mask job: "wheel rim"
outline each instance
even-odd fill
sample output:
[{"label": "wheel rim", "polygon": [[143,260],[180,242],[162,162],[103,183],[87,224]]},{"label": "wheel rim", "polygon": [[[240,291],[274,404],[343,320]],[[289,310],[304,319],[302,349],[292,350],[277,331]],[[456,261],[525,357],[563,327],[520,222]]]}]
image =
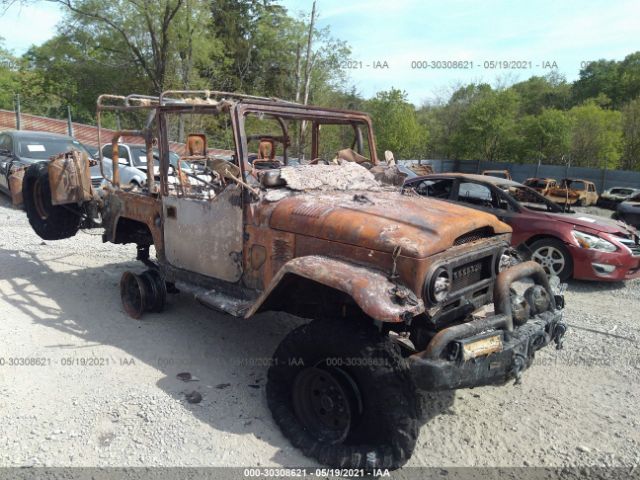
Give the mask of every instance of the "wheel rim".
[{"label": "wheel rim", "polygon": [[566,261],[564,254],[558,249],[552,246],[545,246],[534,251],[532,256],[533,260],[540,264],[548,275],[554,275],[558,276],[565,269]]},{"label": "wheel rim", "polygon": [[359,393],[355,384],[347,373],[337,368],[324,368],[312,367],[302,370],[296,377],[293,387],[293,404],[295,413],[298,419],[309,432],[320,441],[331,444],[342,443],[347,437],[360,406]]},{"label": "wheel rim", "polygon": [[120,286],[122,303],[125,310],[130,316],[136,319],[140,319],[144,312],[148,299],[149,293],[143,279],[139,276],[130,272],[126,272],[122,275]]},{"label": "wheel rim", "polygon": [[35,208],[38,215],[42,220],[47,220],[48,215],[44,206],[44,198],[42,194],[42,184],[40,180],[36,180],[35,185],[34,183],[33,197]]}]

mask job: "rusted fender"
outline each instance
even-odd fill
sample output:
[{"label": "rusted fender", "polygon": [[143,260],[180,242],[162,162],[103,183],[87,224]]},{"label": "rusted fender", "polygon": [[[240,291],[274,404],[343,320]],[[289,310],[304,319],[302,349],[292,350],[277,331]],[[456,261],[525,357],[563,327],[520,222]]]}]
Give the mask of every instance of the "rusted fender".
[{"label": "rusted fender", "polygon": [[402,322],[425,311],[424,302],[407,288],[390,280],[385,273],[324,256],[313,255],[295,258],[287,262],[274,277],[268,287],[260,296],[252,307],[245,313],[245,319],[258,312],[277,286],[286,275],[295,275],[341,291],[349,295],[364,312],[373,319],[386,322]]},{"label": "rusted fender", "polygon": [[22,189],[24,176],[26,172],[26,168],[23,167],[18,169],[11,174],[9,178],[9,183],[12,200],[13,205],[17,207],[21,207],[24,202]]}]

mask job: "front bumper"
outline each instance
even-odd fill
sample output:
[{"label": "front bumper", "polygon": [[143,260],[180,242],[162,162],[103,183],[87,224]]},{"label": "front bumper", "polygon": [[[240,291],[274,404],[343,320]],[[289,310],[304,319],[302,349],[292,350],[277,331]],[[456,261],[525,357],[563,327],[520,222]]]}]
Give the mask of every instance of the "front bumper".
[{"label": "front bumper", "polygon": [[[573,278],[583,280],[608,281],[622,281],[640,278],[640,257],[634,256],[627,251],[619,250],[615,252],[601,252],[590,249],[586,249],[571,245],[568,248],[573,260],[574,267]],[[612,271],[608,271],[598,267],[601,265],[614,267]]]},{"label": "front bumper", "polygon": [[511,332],[503,331],[503,351],[468,360],[439,358],[435,359],[413,356],[409,359],[411,371],[417,386],[423,390],[431,391],[504,384],[511,379],[519,379],[522,372],[532,364],[536,352],[554,341],[559,348],[567,326],[563,321],[561,310],[540,313],[522,326],[515,329]]},{"label": "front bumper", "polygon": [[[537,351],[552,342],[556,343],[557,348],[561,348],[566,325],[563,321],[564,298],[551,287],[550,282],[541,266],[534,262],[529,261],[510,268],[499,274],[494,285],[493,298],[496,314],[445,328],[436,333],[424,350],[409,357],[409,363],[416,385],[422,390],[444,390],[504,383],[513,378],[519,380],[522,371],[530,366]],[[531,279],[549,297],[546,306],[538,303],[537,311],[526,310],[526,316],[512,312],[513,300],[518,307],[523,298],[514,297],[511,288],[514,282]],[[530,308],[534,308],[533,304],[526,302]],[[518,317],[518,327],[514,322]]]}]

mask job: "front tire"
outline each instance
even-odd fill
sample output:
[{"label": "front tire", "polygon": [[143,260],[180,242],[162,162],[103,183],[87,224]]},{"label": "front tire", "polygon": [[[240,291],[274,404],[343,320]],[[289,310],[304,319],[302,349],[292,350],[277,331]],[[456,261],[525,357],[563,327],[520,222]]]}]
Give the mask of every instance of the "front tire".
[{"label": "front tire", "polygon": [[540,264],[548,275],[555,275],[559,277],[563,283],[570,278],[573,272],[573,260],[568,250],[562,241],[554,238],[544,238],[531,244],[529,248],[532,260]]},{"label": "front tire", "polygon": [[31,165],[26,171],[23,182],[23,201],[29,222],[34,231],[44,240],[58,240],[72,237],[78,232],[81,221],[80,212],[75,205],[53,205],[52,202],[49,182],[48,165],[45,161]]},{"label": "front tire", "polygon": [[343,321],[325,321],[315,320],[290,332],[277,349],[268,373],[267,400],[275,421],[292,444],[306,455],[334,468],[395,469],[405,464],[412,454],[419,433],[420,399],[406,363],[397,346],[371,326]]}]

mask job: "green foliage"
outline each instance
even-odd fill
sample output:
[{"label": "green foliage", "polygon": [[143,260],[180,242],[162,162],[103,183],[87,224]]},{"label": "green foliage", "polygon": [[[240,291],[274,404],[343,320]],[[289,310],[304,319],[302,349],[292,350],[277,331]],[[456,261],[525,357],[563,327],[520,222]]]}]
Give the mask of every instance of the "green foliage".
[{"label": "green foliage", "polygon": [[618,167],[622,152],[622,114],[618,111],[603,109],[592,100],[583,105],[572,108],[569,113],[572,123],[571,142],[570,153],[572,164],[589,167],[612,168]]},{"label": "green foliage", "polygon": [[372,117],[379,157],[384,159],[384,150],[392,150],[396,159],[414,159],[423,158],[426,152],[426,145],[428,141],[428,136],[426,128],[418,123],[415,108],[412,104],[408,103],[405,92],[393,88],[388,91],[379,92],[376,97],[366,102],[366,108]]},{"label": "green foliage", "polygon": [[555,72],[544,77],[534,77],[506,88],[497,90],[486,84],[471,84],[458,87],[447,102],[425,105],[418,110],[418,120],[430,133],[430,143],[427,150],[431,158],[481,159],[560,164],[570,162],[575,165],[612,168],[621,167],[640,170],[640,52],[634,52],[621,61],[600,60],[587,65],[581,72],[579,79],[571,85]]},{"label": "green foliage", "polygon": [[[351,56],[348,44],[333,37],[329,29],[313,25],[309,55],[306,50],[311,24],[310,15],[293,16],[274,0],[112,0],[51,0],[66,8],[66,15],[58,28],[59,34],[17,58],[0,43],[0,108],[13,109],[15,94],[20,94],[23,112],[63,118],[69,105],[75,120],[91,124],[94,120],[96,98],[102,93],[125,94],[129,93],[156,94],[165,88],[228,90],[301,101],[332,107],[368,111],[373,117],[379,157],[387,149],[394,151],[396,158],[448,158],[551,163],[640,169],[640,51],[629,54],[622,61],[601,59],[584,66],[577,81],[569,83],[555,71],[543,77],[535,76],[505,88],[495,88],[482,82],[456,86],[450,97],[415,109],[401,90],[382,91],[367,101],[353,88],[340,64]],[[229,144],[230,124],[226,121],[200,120],[194,125],[179,121],[169,127],[176,140],[184,139],[185,129],[206,129],[220,146]],[[293,146],[298,153],[309,150],[309,129],[302,125],[292,125],[290,130]],[[350,142],[350,133],[324,130],[328,151]],[[105,116],[110,127],[117,124],[116,115]]]},{"label": "green foliage", "polygon": [[523,161],[539,160],[543,163],[552,164],[562,164],[564,155],[568,152],[571,142],[571,122],[569,117],[564,111],[555,109],[543,109],[539,115],[527,115],[521,118],[518,127],[520,138],[520,144],[518,154],[518,160]]},{"label": "green foliage", "polygon": [[7,50],[3,47],[4,39],[0,36],[0,109],[13,109],[15,92],[17,92],[19,85],[19,79],[16,70],[17,59]]},{"label": "green foliage", "polygon": [[618,108],[640,95],[640,52],[634,52],[621,61],[601,59],[590,63],[580,71],[580,77],[573,86],[574,99],[576,103],[581,103],[589,99],[604,95],[610,99],[613,107]]},{"label": "green foliage", "polygon": [[623,152],[621,160],[621,167],[625,169],[640,170],[640,96],[634,100],[630,102],[622,108],[623,142]]},{"label": "green foliage", "polygon": [[509,147],[515,140],[516,115],[519,107],[519,100],[517,94],[510,90],[504,90],[498,91],[482,86],[469,105],[461,121],[460,130],[455,134],[456,151],[461,152],[462,158],[483,158],[490,161],[511,160]]},{"label": "green foliage", "polygon": [[520,98],[521,114],[526,115],[539,115],[544,108],[567,109],[571,104],[571,85],[567,83],[565,79],[556,73],[551,73],[544,77],[534,76],[525,81],[514,84],[511,88]]}]

